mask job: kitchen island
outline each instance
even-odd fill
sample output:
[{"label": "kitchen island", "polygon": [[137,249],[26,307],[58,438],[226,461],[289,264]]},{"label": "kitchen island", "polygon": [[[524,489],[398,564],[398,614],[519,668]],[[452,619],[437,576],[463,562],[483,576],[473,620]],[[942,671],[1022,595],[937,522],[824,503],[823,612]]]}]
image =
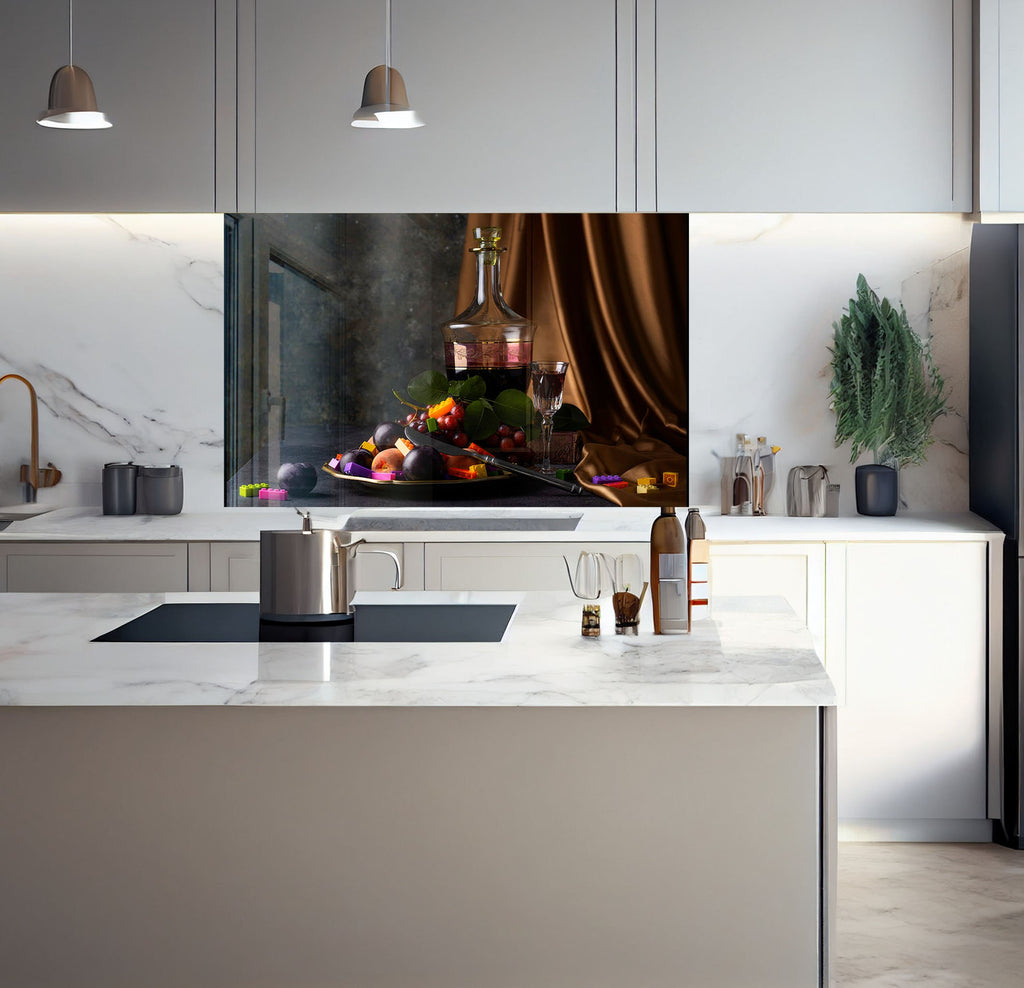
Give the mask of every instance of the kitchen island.
[{"label": "kitchen island", "polygon": [[831,869],[834,855],[833,688],[800,621],[766,599],[717,600],[714,617],[688,636],[612,635],[609,606],[602,638],[579,637],[580,604],[568,595],[529,593],[390,594],[389,600],[510,601],[517,609],[502,641],[485,643],[225,644],[94,643],[89,640],[168,600],[255,600],[249,595],[4,595],[0,600],[5,643],[0,647],[0,788],[5,801],[0,949],[9,982],[20,985],[181,985],[523,986],[816,985],[827,983]]}]

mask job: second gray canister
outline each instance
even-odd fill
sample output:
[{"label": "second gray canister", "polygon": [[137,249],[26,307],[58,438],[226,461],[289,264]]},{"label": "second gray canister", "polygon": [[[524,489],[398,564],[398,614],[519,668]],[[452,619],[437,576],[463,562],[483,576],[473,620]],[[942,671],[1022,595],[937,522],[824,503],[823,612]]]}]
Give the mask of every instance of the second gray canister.
[{"label": "second gray canister", "polygon": [[181,467],[174,465],[164,466],[139,466],[138,471],[136,509],[137,513],[170,515],[180,513],[183,505],[183,480]]}]

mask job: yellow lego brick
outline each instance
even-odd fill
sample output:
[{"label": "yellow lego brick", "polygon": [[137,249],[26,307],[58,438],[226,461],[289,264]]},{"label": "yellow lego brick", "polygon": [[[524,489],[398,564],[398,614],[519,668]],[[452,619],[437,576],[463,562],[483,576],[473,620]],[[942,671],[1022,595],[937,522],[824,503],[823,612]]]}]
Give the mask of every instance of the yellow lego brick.
[{"label": "yellow lego brick", "polygon": [[662,483],[665,487],[674,488],[678,487],[678,472],[667,471],[662,474]]},{"label": "yellow lego brick", "polygon": [[654,487],[657,483],[657,478],[652,476],[653,477],[643,477],[637,478],[637,482],[638,486],[642,485]]}]

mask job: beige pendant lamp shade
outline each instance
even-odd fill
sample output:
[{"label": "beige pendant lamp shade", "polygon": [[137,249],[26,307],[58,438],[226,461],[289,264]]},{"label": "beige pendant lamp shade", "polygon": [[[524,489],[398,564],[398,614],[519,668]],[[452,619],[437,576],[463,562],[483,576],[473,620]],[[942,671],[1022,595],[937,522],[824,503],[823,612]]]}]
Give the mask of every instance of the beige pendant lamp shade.
[{"label": "beige pendant lamp shade", "polygon": [[37,123],[44,127],[70,129],[104,129],[112,126],[112,122],[98,108],[93,84],[86,70],[73,64],[73,0],[69,0],[69,62],[54,73],[50,83],[48,106],[37,118]]},{"label": "beige pendant lamp shade", "polygon": [[404,81],[398,70],[384,65],[379,65],[370,70],[364,81],[362,104],[353,116],[352,127],[411,128],[424,126],[422,120],[409,104]]},{"label": "beige pendant lamp shade", "polygon": [[353,115],[351,123],[353,127],[368,128],[408,129],[424,126],[424,122],[409,104],[404,80],[398,70],[391,66],[391,0],[385,0],[385,64],[376,66],[365,76],[361,106]]},{"label": "beige pendant lamp shade", "polygon": [[100,129],[112,127],[112,123],[103,112],[98,110],[93,84],[87,72],[78,66],[66,65],[57,70],[51,80],[48,107],[37,119],[38,124],[46,127],[72,129]]}]

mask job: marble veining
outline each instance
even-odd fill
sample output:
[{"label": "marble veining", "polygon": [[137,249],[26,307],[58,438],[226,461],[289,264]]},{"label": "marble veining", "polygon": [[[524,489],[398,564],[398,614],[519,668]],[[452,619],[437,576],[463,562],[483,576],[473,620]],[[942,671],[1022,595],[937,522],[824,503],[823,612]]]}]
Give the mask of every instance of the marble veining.
[{"label": "marble veining", "polygon": [[[225,644],[97,643],[90,640],[166,601],[258,600],[255,594],[78,595],[0,594],[0,621],[7,632],[0,653],[0,696],[6,705],[124,705],[525,706],[652,706],[833,705],[836,694],[806,630],[782,601],[766,611],[763,598],[754,603],[726,598],[717,604],[714,619],[696,623],[692,636],[656,636],[647,631],[634,638],[615,636],[609,600],[601,638],[585,639],[579,635],[581,604],[567,593],[357,593],[355,604],[407,602],[517,602],[517,611],[500,643],[355,643],[339,644],[229,643]],[[641,627],[650,629],[649,598],[641,613]]]},{"label": "marble veining", "polygon": [[[0,216],[0,295],[7,325],[18,329],[5,334],[0,350],[0,371],[21,373],[36,385],[40,407],[40,453],[43,464],[50,459],[65,473],[60,485],[40,491],[40,501],[55,505],[99,505],[102,463],[128,459],[143,463],[180,463],[184,471],[186,508],[216,508],[223,500],[223,218],[219,215],[120,215]],[[27,417],[21,395],[0,393],[0,504],[18,500],[16,463],[27,462]],[[54,270],[61,272],[59,291],[52,282]]]}]

